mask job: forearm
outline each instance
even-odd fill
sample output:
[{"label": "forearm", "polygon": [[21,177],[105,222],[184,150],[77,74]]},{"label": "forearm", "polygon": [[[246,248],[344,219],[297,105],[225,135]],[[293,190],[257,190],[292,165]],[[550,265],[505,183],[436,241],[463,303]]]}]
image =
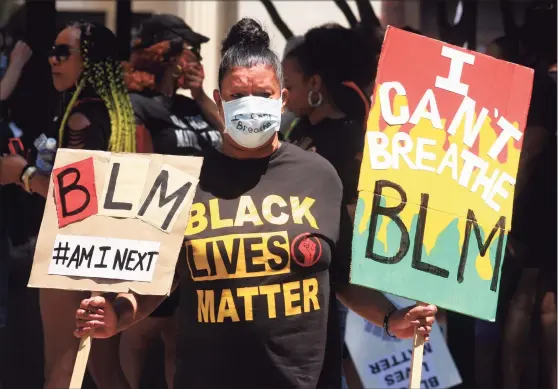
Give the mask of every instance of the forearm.
[{"label": "forearm", "polygon": [[219,114],[217,107],[213,100],[208,97],[202,89],[194,98],[201,110],[204,116],[209,122],[212,127],[222,132],[224,125]]},{"label": "forearm", "polygon": [[50,179],[50,175],[48,176],[38,173],[33,175],[29,181],[29,185],[32,192],[40,195],[45,198],[47,197],[48,193]]},{"label": "forearm", "polygon": [[20,67],[13,63],[11,63],[8,67],[4,76],[0,82],[0,101],[5,101],[10,97],[14,90],[21,76],[22,71],[21,67]]},{"label": "forearm", "polygon": [[385,316],[390,310],[396,307],[380,292],[375,290],[351,284],[346,284],[341,290],[337,292],[337,298],[346,306],[351,310],[369,321],[381,327],[382,327]]},{"label": "forearm", "polygon": [[137,322],[149,316],[162,302],[167,296],[160,296],[138,295],[131,293],[122,293],[117,295],[114,301],[114,309],[118,317],[117,332],[120,332],[128,328]]},{"label": "forearm", "polygon": [[[114,301],[114,309],[118,318],[117,332],[121,332],[135,323],[149,316],[168,296],[139,295],[132,293],[122,293],[117,295]],[[175,278],[171,287],[171,292],[175,291],[179,284],[177,275]]]}]

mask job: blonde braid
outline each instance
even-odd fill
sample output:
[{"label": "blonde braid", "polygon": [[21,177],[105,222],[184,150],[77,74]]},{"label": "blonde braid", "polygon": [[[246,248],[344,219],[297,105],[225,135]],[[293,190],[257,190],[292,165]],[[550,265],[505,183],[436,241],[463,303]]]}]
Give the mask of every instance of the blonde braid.
[{"label": "blonde braid", "polygon": [[78,98],[85,84],[85,80],[82,79],[79,83],[70,101],[68,106],[65,111],[64,115],[59,127],[58,132],[59,137],[58,144],[61,146],[63,142],[64,131],[67,121]]},{"label": "blonde braid", "polygon": [[[108,70],[107,74],[108,74],[110,86],[111,86],[110,91],[110,97],[114,102],[115,112],[117,119],[117,124],[118,130],[111,134],[111,143],[113,142],[124,148],[127,146],[125,141],[123,145],[122,138],[123,132],[120,126],[122,122],[123,118],[123,114],[121,113],[121,109],[116,92],[116,88],[115,75],[113,71],[112,66],[109,66],[107,70]],[[114,140],[112,135],[116,135]]]},{"label": "blonde braid", "polygon": [[[125,81],[125,74],[123,67],[119,63],[117,68],[118,76],[116,82],[120,84],[118,86],[120,91],[122,91],[121,96],[125,96],[129,98],[122,99],[122,103],[123,107],[122,111],[124,114],[124,118],[123,118],[125,122],[131,122],[135,124],[135,117],[130,99],[128,93],[127,85]],[[126,132],[127,140],[127,145],[129,149],[136,150],[136,140],[135,133]]]}]

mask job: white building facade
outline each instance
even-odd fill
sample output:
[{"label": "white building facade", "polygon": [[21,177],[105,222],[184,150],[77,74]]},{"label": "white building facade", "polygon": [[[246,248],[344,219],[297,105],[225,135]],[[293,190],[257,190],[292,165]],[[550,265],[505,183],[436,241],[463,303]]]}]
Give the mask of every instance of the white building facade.
[{"label": "white building facade", "polygon": [[[220,45],[228,30],[234,23],[243,17],[251,17],[261,22],[270,35],[273,49],[281,56],[286,42],[282,35],[275,27],[262,3],[254,0],[227,0],[219,1],[203,0],[167,1],[132,1],[132,12],[137,13],[170,13],[182,17],[193,30],[207,36],[212,40],[202,46],[201,52],[206,75],[205,88],[208,94],[217,86],[217,72],[220,59]],[[302,35],[310,28],[329,22],[335,22],[348,26],[347,20],[332,0],[311,1],[297,0],[274,0],[274,4],[282,18],[295,35]],[[419,2],[414,1],[408,2],[411,6],[397,8],[390,5],[398,2],[379,0],[371,2],[376,14],[383,19],[383,23],[390,23],[396,25],[405,24],[418,28]],[[74,0],[56,0],[57,11],[66,12],[103,12],[105,16],[105,24],[115,32],[116,22],[116,1]],[[355,1],[348,1],[349,5],[357,16],[358,12]],[[407,11],[402,18],[399,14],[406,7]],[[417,8],[416,12],[409,12],[412,7]]]}]

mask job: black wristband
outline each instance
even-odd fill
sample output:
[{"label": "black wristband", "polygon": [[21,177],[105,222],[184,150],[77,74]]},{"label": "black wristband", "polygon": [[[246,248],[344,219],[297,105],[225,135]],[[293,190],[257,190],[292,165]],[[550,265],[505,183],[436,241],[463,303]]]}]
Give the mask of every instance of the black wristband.
[{"label": "black wristband", "polygon": [[28,169],[34,165],[28,164],[22,169],[22,171],[19,178],[20,183],[24,184],[23,183],[23,176]]},{"label": "black wristband", "polygon": [[385,332],[389,337],[396,338],[396,336],[395,336],[389,332],[388,325],[389,320],[391,315],[398,309],[394,308],[391,308],[386,314],[384,318],[383,325],[384,330]]}]

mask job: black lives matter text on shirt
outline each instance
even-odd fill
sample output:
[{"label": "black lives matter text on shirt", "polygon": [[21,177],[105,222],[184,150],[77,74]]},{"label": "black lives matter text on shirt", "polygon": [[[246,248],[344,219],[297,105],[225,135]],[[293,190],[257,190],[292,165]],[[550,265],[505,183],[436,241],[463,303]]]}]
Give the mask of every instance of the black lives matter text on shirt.
[{"label": "black lives matter text on shirt", "polygon": [[206,149],[218,147],[222,141],[221,133],[211,126],[198,105],[193,99],[177,94],[170,98],[161,95],[132,93],[130,95],[136,119],[136,124],[145,126],[150,132],[153,142],[154,151],[161,154],[174,155],[200,155]]},{"label": "black lives matter text on shirt", "polygon": [[307,117],[300,119],[288,137],[290,142],[305,150],[315,152],[325,158],[333,165],[340,177],[343,185],[343,200],[346,205],[356,203],[358,182],[360,171],[361,158],[364,147],[364,137],[363,122],[346,118],[334,119],[324,119],[316,124],[311,124]]},{"label": "black lives matter text on shirt", "polygon": [[336,312],[329,309],[337,286],[348,282],[350,238],[339,234],[351,229],[342,224],[350,222],[342,204],[341,183],[333,167],[321,157],[285,143],[270,158],[251,160],[234,160],[215,151],[206,154],[185,238],[184,250],[178,264],[181,283],[181,337],[178,349],[177,387],[202,388],[340,388],[341,347]]}]

